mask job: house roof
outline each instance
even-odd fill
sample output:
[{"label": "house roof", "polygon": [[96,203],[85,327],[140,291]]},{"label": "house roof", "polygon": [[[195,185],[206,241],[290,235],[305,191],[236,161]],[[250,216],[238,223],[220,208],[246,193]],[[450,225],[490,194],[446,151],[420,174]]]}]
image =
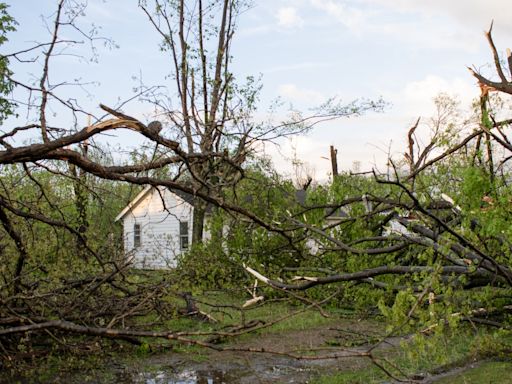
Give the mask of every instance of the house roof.
[{"label": "house roof", "polygon": [[192,194],[179,190],[168,188],[171,193],[173,193],[181,198],[186,202],[193,206],[194,204],[194,197]]},{"label": "house roof", "polygon": [[122,218],[143,199],[146,195],[152,188],[152,186],[148,185],[117,215],[114,221],[115,222],[116,222]]},{"label": "house roof", "polygon": [[[148,185],[117,215],[114,221],[115,223],[121,219],[136,206],[137,206],[142,199],[155,187]],[[168,188],[170,192],[178,196],[184,200],[184,201],[193,206],[194,196],[188,193],[178,190]]]}]

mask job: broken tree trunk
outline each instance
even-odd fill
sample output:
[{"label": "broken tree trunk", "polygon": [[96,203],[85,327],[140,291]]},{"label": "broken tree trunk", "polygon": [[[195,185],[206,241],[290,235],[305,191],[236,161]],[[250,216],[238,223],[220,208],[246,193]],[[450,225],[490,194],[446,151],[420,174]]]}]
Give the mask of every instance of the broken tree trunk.
[{"label": "broken tree trunk", "polygon": [[333,180],[334,178],[334,177],[338,176],[338,172],[337,153],[337,148],[336,150],[332,144],[330,147],[330,154],[332,170]]}]

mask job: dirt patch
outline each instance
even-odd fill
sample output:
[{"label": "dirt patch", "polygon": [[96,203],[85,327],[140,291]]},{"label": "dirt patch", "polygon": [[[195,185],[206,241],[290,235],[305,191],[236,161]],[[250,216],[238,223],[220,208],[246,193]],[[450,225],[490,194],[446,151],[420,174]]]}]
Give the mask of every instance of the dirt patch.
[{"label": "dirt patch", "polygon": [[[339,370],[356,370],[364,368],[371,364],[368,359],[359,357],[340,357],[336,359],[318,360],[297,359],[293,357],[270,353],[258,353],[250,352],[201,350],[200,355],[174,354],[168,353],[143,359],[143,366],[124,370],[123,375],[116,377],[117,382],[134,383],[198,384],[203,383],[219,384],[272,383],[307,383],[315,376]],[[297,331],[273,332],[256,335],[244,340],[223,345],[234,348],[272,351],[278,353],[309,354],[313,351],[322,355],[331,354],[343,355],[342,349],[347,349],[347,356],[356,352],[363,352],[371,339],[367,335],[377,336],[376,331],[383,328],[377,323],[372,321],[356,321],[352,319],[339,319],[321,327]],[[382,344],[382,348],[388,347],[392,344]],[[129,377],[131,381],[122,380]]]},{"label": "dirt patch", "polygon": [[[227,342],[221,346],[239,349],[220,352],[209,349],[184,349],[186,352],[170,352],[142,357],[118,358],[109,361],[103,360],[85,370],[58,372],[43,379],[37,380],[33,378],[27,381],[20,380],[20,382],[41,383],[49,382],[66,384],[91,383],[148,384],[191,384],[306,383],[316,376],[335,372],[339,370],[360,370],[372,364],[367,358],[342,356],[336,359],[318,360],[297,359],[283,354],[307,355],[312,352],[323,355],[335,353],[342,355],[344,349],[347,355],[353,352],[363,352],[376,336],[383,333],[382,325],[375,321],[349,318],[334,318],[321,326],[300,330],[281,331],[268,329]],[[274,353],[243,352],[247,349],[271,351]],[[382,348],[389,347],[392,343],[382,344]]]}]

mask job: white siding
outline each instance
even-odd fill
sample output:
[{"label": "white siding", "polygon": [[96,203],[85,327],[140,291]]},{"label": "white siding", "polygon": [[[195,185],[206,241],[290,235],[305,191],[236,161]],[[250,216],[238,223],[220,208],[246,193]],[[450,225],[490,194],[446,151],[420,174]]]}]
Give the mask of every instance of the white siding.
[{"label": "white siding", "polygon": [[[180,248],[180,221],[188,221],[189,243],[191,243],[192,231],[192,218],[193,210],[192,206],[166,188],[156,189],[152,187],[138,203],[127,212],[123,218],[125,252],[136,268],[163,268],[176,266],[176,257],[182,252]],[[141,243],[139,247],[134,247],[134,224],[139,224],[141,228]]]}]

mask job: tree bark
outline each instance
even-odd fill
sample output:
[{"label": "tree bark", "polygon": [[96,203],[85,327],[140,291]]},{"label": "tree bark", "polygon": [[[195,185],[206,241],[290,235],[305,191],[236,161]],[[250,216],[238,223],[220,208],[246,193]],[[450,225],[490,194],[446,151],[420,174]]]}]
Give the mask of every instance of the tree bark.
[{"label": "tree bark", "polygon": [[198,198],[195,198],[194,203],[193,221],[192,230],[192,246],[197,244],[202,243],[204,230],[204,223],[206,212],[206,203]]},{"label": "tree bark", "polygon": [[338,172],[337,153],[337,149],[333,148],[335,147],[331,145],[330,148],[330,153],[332,170],[333,178],[334,180],[334,177],[338,176]]},{"label": "tree bark", "polygon": [[28,254],[24,243],[19,233],[15,230],[13,225],[3,208],[0,207],[0,221],[2,225],[5,230],[9,235],[14,242],[19,252],[19,255],[16,264],[14,274],[14,294],[20,292],[20,284],[21,274],[26,261],[28,258]]}]

